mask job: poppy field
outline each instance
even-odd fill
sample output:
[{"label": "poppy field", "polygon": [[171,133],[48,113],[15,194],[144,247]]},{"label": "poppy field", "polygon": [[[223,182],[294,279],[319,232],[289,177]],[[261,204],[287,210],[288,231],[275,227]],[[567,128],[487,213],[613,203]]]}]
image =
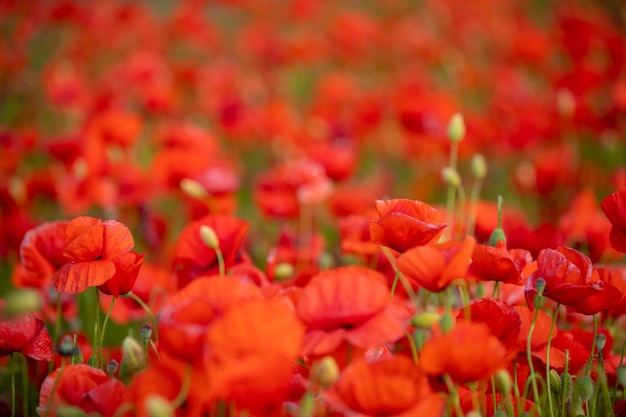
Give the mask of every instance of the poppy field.
[{"label": "poppy field", "polygon": [[0,0],[0,417],[58,417],[571,417],[626,416],[626,6],[619,1],[415,0],[318,1],[312,0],[204,0],[160,1]]}]

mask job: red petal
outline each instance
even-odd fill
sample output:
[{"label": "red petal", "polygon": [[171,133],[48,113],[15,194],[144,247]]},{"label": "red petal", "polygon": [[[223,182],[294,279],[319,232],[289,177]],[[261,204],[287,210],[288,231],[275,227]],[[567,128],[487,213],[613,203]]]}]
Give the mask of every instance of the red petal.
[{"label": "red petal", "polygon": [[104,236],[103,234],[104,245],[102,253],[102,258],[111,260],[121,255],[130,251],[134,246],[134,241],[130,231],[124,224],[113,220],[107,220],[102,223],[104,230]]},{"label": "red petal", "polygon": [[103,249],[103,227],[100,219],[85,216],[81,216],[70,221],[67,225],[65,232],[66,233],[67,245],[62,253],[69,259],[78,262],[95,260],[101,257]]},{"label": "red petal", "polygon": [[38,324],[39,330],[33,339],[23,348],[19,351],[24,355],[36,360],[49,362],[53,359],[52,343],[52,339],[47,330],[42,320],[36,319]]},{"label": "red petal", "polygon": [[54,275],[53,279],[55,288],[58,292],[77,293],[84,291],[91,286],[99,286],[114,276],[116,271],[115,264],[109,260],[101,260],[99,261],[83,262],[66,264]]},{"label": "red petal", "polygon": [[133,288],[141,267],[143,263],[144,255],[140,255],[134,252],[127,252],[113,259],[113,263],[115,264],[116,271],[114,276],[103,284],[99,288],[103,293],[117,297],[121,294],[123,295],[129,293]]}]

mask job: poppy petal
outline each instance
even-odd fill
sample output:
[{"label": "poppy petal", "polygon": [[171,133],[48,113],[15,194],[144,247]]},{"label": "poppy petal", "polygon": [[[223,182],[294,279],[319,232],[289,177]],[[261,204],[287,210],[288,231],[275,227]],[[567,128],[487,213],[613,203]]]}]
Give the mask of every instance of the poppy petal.
[{"label": "poppy petal", "polygon": [[134,241],[130,230],[122,223],[112,220],[107,220],[102,223],[103,229],[103,238],[104,244],[102,254],[102,259],[107,259],[111,260],[121,255],[130,251],[134,246]]},{"label": "poppy petal", "polygon": [[97,261],[73,263],[69,263],[65,265],[53,276],[54,286],[57,291],[63,293],[77,293],[85,291],[89,286],[99,286],[114,276],[116,271],[115,264],[109,260],[101,260]]},{"label": "poppy petal", "polygon": [[102,255],[104,243],[103,240],[103,228],[101,220],[92,217],[80,216],[70,221],[67,225],[65,229],[67,244],[62,254],[69,259],[76,262],[96,260]]}]

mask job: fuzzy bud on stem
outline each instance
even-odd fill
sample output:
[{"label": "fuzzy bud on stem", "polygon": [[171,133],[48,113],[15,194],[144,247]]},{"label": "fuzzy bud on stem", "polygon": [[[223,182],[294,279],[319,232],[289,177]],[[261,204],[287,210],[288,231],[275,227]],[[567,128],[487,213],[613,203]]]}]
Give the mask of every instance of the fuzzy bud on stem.
[{"label": "fuzzy bud on stem", "polygon": [[200,236],[204,243],[210,248],[215,250],[219,248],[219,239],[214,229],[206,225],[202,225],[200,228]]},{"label": "fuzzy bud on stem", "polygon": [[461,177],[455,169],[451,167],[445,167],[441,172],[442,178],[447,185],[454,188],[457,188],[461,186]]},{"label": "fuzzy bud on stem", "polygon": [[321,387],[326,388],[332,385],[340,377],[340,370],[334,358],[330,356],[326,356],[314,363],[311,368],[309,379],[317,384]]},{"label": "fuzzy bud on stem", "polygon": [[199,199],[201,200],[207,198],[209,195],[204,187],[198,182],[189,178],[185,178],[180,181],[179,185],[182,191],[189,196],[193,198]]},{"label": "fuzzy bud on stem", "polygon": [[448,125],[448,136],[450,141],[454,143],[458,143],[464,139],[466,130],[463,116],[459,113],[455,113],[451,118]]},{"label": "fuzzy bud on stem", "polygon": [[487,174],[487,167],[485,159],[482,154],[475,154],[471,160],[471,168],[474,176],[479,179],[484,179]]}]

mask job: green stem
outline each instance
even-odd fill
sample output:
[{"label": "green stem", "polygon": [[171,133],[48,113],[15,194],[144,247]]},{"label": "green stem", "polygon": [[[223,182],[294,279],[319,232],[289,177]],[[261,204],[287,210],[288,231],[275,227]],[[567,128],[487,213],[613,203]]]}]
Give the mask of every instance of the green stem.
[{"label": "green stem", "polygon": [[[565,361],[564,374],[568,374],[569,360],[569,349],[565,349]],[[565,409],[567,401],[565,398],[561,398],[560,416],[565,416]],[[549,392],[549,387],[548,390]]]},{"label": "green stem", "polygon": [[219,247],[215,249],[215,250],[217,257],[219,271],[219,275],[225,275],[225,264],[224,260],[223,253]]},{"label": "green stem", "polygon": [[[623,365],[624,356],[626,352],[626,341],[622,346],[619,364],[617,369]],[[614,388],[614,393],[616,394],[619,386],[619,379],[616,378],[616,382]],[[615,394],[613,400],[612,404],[614,407],[617,396]]]},{"label": "green stem", "polygon": [[[448,184],[447,195],[447,201],[446,206],[447,212],[450,217],[448,229],[449,233],[449,240],[452,240],[454,237],[455,203],[455,199],[456,187]],[[449,163],[449,167],[456,171],[458,155],[458,142],[452,142],[450,148]]]},{"label": "green stem", "polygon": [[95,321],[94,330],[94,354],[96,361],[95,367],[100,369],[100,359],[99,355],[100,349],[99,345],[100,339],[101,328],[100,323],[100,311],[99,290],[96,286],[94,288],[96,295],[95,307],[96,307]]},{"label": "green stem", "polygon": [[[535,311],[533,317],[529,330],[526,349],[527,349],[527,359],[530,371],[531,384],[533,391],[534,401],[537,406],[538,415],[541,415],[541,409],[539,401],[540,399],[538,390],[532,358],[531,342],[533,333],[535,328],[541,303],[539,301],[535,307]],[[540,296],[538,301],[542,299]]]},{"label": "green stem", "polygon": [[14,355],[12,352],[10,360],[11,368],[11,417],[15,417],[16,407],[16,399],[15,378],[14,359]]},{"label": "green stem", "polygon": [[[104,336],[106,329],[107,324],[113,308],[115,301],[117,297],[112,297],[111,301],[100,332],[100,337],[98,347],[99,345],[98,357],[99,368],[101,363],[104,367],[103,350],[103,346]],[[99,304],[98,307],[99,309]]]},{"label": "green stem", "polygon": [[400,271],[398,268],[395,273],[395,277],[391,288],[391,301],[393,302],[395,294],[396,287],[399,279]]},{"label": "green stem", "polygon": [[404,333],[409,343],[413,360],[416,365],[418,364],[418,358],[417,349],[415,341],[413,337],[407,329],[405,327],[404,332]]},{"label": "green stem", "polygon": [[130,292],[123,296],[126,297],[131,298],[141,306],[146,313],[150,318],[153,325],[152,327],[154,332],[155,340],[159,339],[158,335],[158,331],[157,322],[155,317],[148,305],[140,298],[134,292],[130,291]]},{"label": "green stem", "polygon": [[495,281],[495,283],[493,289],[491,298],[500,298],[499,295],[500,285],[500,281]]},{"label": "green stem", "polygon": [[546,376],[548,404],[550,413],[549,415],[552,416],[553,414],[553,408],[551,388],[551,383],[549,375],[550,371],[550,351],[551,343],[553,336],[553,332],[556,326],[556,319],[557,321],[560,305],[558,303],[554,312],[551,327],[549,332],[549,336],[547,344],[546,365]]},{"label": "green stem", "polygon": [[21,373],[22,377],[23,407],[23,416],[29,416],[29,392],[28,387],[29,389],[28,378],[28,362],[25,356],[21,355],[20,356],[22,369]]},{"label": "green stem", "polygon": [[589,375],[590,373],[591,368],[593,360],[595,357],[595,352],[594,354],[598,328],[597,316],[595,313],[593,317],[594,319],[594,333],[592,341],[592,345],[590,353],[590,356],[586,365],[585,375]]},{"label": "green stem", "polygon": [[182,406],[188,396],[191,383],[192,369],[192,364],[186,364],[182,382],[181,384],[181,388],[176,398],[171,402],[172,410],[175,410]]},{"label": "green stem", "polygon": [[454,384],[449,374],[445,374],[444,377],[445,382],[452,399],[453,405],[455,412],[456,417],[463,417],[465,416],[461,407],[459,398],[458,393]]}]

